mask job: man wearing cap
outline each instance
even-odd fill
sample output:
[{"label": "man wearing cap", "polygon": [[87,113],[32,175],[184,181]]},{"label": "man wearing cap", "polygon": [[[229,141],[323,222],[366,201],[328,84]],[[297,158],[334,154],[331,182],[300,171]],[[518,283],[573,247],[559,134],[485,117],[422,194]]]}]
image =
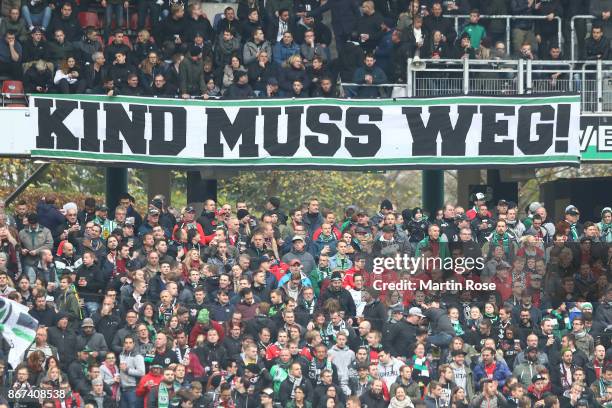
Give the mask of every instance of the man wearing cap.
[{"label": "man wearing cap", "polygon": [[505,216],[503,217],[507,216],[507,212],[509,207],[509,202],[504,199],[500,199],[497,204],[495,214],[495,218],[500,218],[500,215]]},{"label": "man wearing cap", "polygon": [[305,242],[303,236],[297,235],[292,238],[292,250],[286,254],[282,258],[282,262],[290,265],[292,260],[298,259],[302,265],[302,272],[308,275],[316,266],[314,258],[310,253],[306,252],[305,247]]},{"label": "man wearing cap", "polygon": [[61,370],[66,371],[71,363],[75,360],[75,350],[77,350],[77,337],[74,331],[69,328],[69,316],[65,313],[60,312],[57,316],[56,322],[54,326],[48,328],[47,335],[49,344],[55,347],[59,356]]},{"label": "man wearing cap", "polygon": [[148,400],[151,390],[155,387],[160,384],[163,378],[163,366],[160,364],[154,363],[150,366],[150,370],[142,377],[140,379],[136,388],[136,396],[144,399],[144,407],[148,407]]},{"label": "man wearing cap", "polygon": [[77,359],[73,361],[69,366],[67,372],[73,390],[77,391],[83,396],[83,390],[89,391],[90,385],[88,375],[91,364],[94,360],[91,354],[92,350],[88,347],[83,347],[81,348],[77,348]]},{"label": "man wearing cap", "polygon": [[380,210],[378,213],[371,217],[372,224],[382,227],[382,223],[384,219],[387,214],[393,212],[393,206],[390,200],[385,198],[381,202],[380,206]]},{"label": "man wearing cap", "polygon": [[519,382],[523,384],[525,387],[529,387],[532,383],[532,379],[539,371],[543,366],[539,364],[538,357],[538,348],[529,346],[525,351],[524,356],[525,356],[524,360],[514,367],[513,376],[517,378]]},{"label": "man wearing cap", "polygon": [[392,355],[405,358],[406,359],[410,357],[411,350],[412,350],[419,327],[418,325],[421,319],[425,317],[422,311],[419,307],[411,307],[408,311],[404,310],[403,313],[405,318],[398,321],[395,328],[391,333],[391,337],[389,340]]},{"label": "man wearing cap", "polygon": [[335,299],[339,302],[341,311],[344,311],[344,320],[355,317],[356,313],[356,307],[352,296],[346,289],[342,287],[342,275],[340,272],[336,271],[332,273],[330,284],[325,291],[321,293],[319,300],[319,305],[323,306],[328,299]]},{"label": "man wearing cap", "polygon": [[205,236],[203,228],[200,223],[195,220],[195,214],[196,212],[194,206],[187,206],[183,211],[181,220],[173,227],[172,236],[173,241],[178,239],[177,234],[178,230],[182,230],[185,237],[189,230],[193,229],[197,230],[200,237],[200,245],[204,245],[205,241],[204,240]]},{"label": "man wearing cap", "polygon": [[[472,208],[465,212],[467,218],[471,221],[475,218],[479,211],[481,206],[484,205],[486,206],[486,198],[485,194],[481,192],[478,192],[473,195],[474,200],[473,201],[474,204]],[[491,216],[490,212],[487,212],[486,216],[491,217]]]},{"label": "man wearing cap", "polygon": [[579,210],[574,205],[570,205],[565,208],[564,220],[570,225],[570,229],[568,233],[568,242],[578,242],[583,234],[583,225],[578,223],[580,215]]},{"label": "man wearing cap", "polygon": [[473,374],[471,369],[468,364],[465,363],[467,352],[462,349],[451,351],[451,355],[452,361],[449,365],[453,372],[453,382],[459,387],[463,388],[466,392],[466,396],[469,402],[475,394]]},{"label": "man wearing cap", "polygon": [[532,386],[529,391],[528,396],[532,401],[532,405],[539,401],[543,400],[547,393],[545,389],[548,381],[544,376],[540,374],[535,374],[531,380]]},{"label": "man wearing cap", "polygon": [[82,348],[88,347],[92,350],[91,356],[96,359],[99,358],[104,359],[108,350],[109,350],[104,337],[101,333],[96,333],[93,319],[89,318],[85,318],[81,324],[81,333],[78,338],[77,347]]},{"label": "man wearing cap", "polygon": [[39,259],[40,250],[43,249],[53,250],[53,239],[51,231],[38,223],[38,216],[35,212],[27,215],[28,225],[19,232],[19,240],[21,243],[21,248],[20,253],[24,271],[30,280],[30,283],[33,284],[36,278],[35,270],[34,268]]},{"label": "man wearing cap", "polygon": [[108,207],[103,204],[96,207],[96,215],[94,219],[94,223],[98,224],[102,229],[102,236],[105,241],[108,237],[118,226],[116,223],[108,218]]}]

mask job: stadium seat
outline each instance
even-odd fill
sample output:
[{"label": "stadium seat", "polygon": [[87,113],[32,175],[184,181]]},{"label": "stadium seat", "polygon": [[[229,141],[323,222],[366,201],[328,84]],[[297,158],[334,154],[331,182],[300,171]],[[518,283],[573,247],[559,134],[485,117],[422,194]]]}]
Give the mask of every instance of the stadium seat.
[{"label": "stadium seat", "polygon": [[25,98],[25,95],[23,83],[21,81],[11,80],[5,80],[2,85],[2,104],[7,105],[15,103],[16,104],[26,104],[27,102]]},{"label": "stadium seat", "polygon": [[98,16],[98,14],[94,12],[85,11],[78,14],[78,21],[82,28],[85,28],[89,26],[93,26],[99,29],[102,27],[102,23]]},{"label": "stadium seat", "polygon": [[15,97],[23,97],[24,93],[24,89],[22,81],[11,80],[7,80],[3,82],[2,89],[2,94],[8,98]]}]

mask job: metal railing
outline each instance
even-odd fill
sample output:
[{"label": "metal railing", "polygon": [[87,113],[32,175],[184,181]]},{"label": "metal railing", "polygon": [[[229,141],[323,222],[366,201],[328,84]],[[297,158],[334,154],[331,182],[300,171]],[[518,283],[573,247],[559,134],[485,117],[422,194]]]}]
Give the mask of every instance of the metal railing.
[{"label": "metal railing", "polygon": [[424,97],[471,93],[493,95],[510,95],[533,94],[556,92],[572,92],[581,94],[581,111],[592,113],[612,112],[612,63],[600,60],[592,61],[543,61],[521,60],[482,60],[460,59],[449,60],[439,59],[423,59],[417,60],[409,59],[407,71],[407,97]]},{"label": "metal railing", "polygon": [[571,48],[570,52],[571,60],[576,60],[576,43],[577,42],[576,31],[575,21],[580,19],[591,20],[597,18],[592,15],[576,15],[571,18],[570,23],[570,36],[571,36],[570,40]]},{"label": "metal railing", "polygon": [[379,98],[399,97],[404,97],[408,96],[408,84],[404,83],[367,84],[353,83],[339,82],[340,97],[347,98],[360,98],[359,91],[364,88],[378,88]]},{"label": "metal railing", "polygon": [[[494,19],[502,19],[506,21],[506,49],[511,50],[511,20],[548,20],[548,16],[538,16],[508,15],[481,15],[480,18],[489,20]],[[454,26],[458,36],[460,32],[459,27],[459,19],[469,19],[469,15],[443,15],[444,18],[450,18],[454,19]],[[556,15],[553,19],[557,21],[558,33],[557,31],[558,43],[561,47],[563,45],[562,24],[562,18]]]}]

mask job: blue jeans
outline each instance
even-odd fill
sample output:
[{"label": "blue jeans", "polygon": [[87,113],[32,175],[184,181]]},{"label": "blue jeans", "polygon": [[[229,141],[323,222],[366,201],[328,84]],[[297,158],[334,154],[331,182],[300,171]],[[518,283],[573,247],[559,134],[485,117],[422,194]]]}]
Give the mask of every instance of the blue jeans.
[{"label": "blue jeans", "polygon": [[113,13],[115,14],[117,21],[116,28],[121,28],[124,24],[124,13],[123,2],[117,4],[112,4],[108,3],[105,12],[105,26],[107,30],[111,28],[112,22]]},{"label": "blue jeans", "polygon": [[85,309],[87,316],[87,317],[91,317],[100,307],[100,306],[98,302],[85,302]]},{"label": "blue jeans", "polygon": [[121,392],[120,408],[137,408],[142,407],[142,400],[139,402],[135,392],[135,388]]},{"label": "blue jeans", "polygon": [[25,4],[21,10],[22,15],[26,23],[27,28],[34,26],[40,26],[45,31],[48,27],[52,16],[52,12],[49,7],[45,7],[42,13],[31,13],[29,8]]},{"label": "blue jeans", "polygon": [[430,343],[435,345],[441,348],[447,348],[450,343],[452,339],[452,336],[446,333],[439,333],[432,335],[428,336],[428,340]]}]

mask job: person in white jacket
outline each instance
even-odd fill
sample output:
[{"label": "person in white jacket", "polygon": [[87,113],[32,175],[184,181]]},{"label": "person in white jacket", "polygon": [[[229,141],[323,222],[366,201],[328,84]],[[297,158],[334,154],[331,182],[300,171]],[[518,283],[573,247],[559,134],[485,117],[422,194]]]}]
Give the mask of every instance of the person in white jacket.
[{"label": "person in white jacket", "polygon": [[67,94],[83,93],[86,85],[86,81],[82,79],[80,71],[75,58],[69,55],[62,63],[60,69],[57,70],[54,77],[54,83],[60,93]]}]

